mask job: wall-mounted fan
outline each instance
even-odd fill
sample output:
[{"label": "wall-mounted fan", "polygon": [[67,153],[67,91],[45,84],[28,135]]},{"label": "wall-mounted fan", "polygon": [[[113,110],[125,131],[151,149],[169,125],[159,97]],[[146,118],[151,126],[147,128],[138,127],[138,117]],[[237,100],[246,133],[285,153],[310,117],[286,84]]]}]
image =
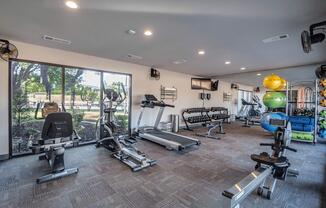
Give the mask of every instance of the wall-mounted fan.
[{"label": "wall-mounted fan", "polygon": [[[307,53],[311,52],[312,49],[311,46],[313,44],[321,42],[325,39],[325,33],[324,35],[326,28],[326,21],[324,21],[319,23],[313,24],[309,27],[309,32],[307,31],[303,31],[301,34],[301,41],[303,49],[304,52]],[[317,30],[321,30],[323,32],[316,33]]]},{"label": "wall-mounted fan", "polygon": [[9,61],[10,58],[17,58],[18,56],[18,50],[16,46],[11,43],[7,40],[0,39],[0,58],[6,61]]}]

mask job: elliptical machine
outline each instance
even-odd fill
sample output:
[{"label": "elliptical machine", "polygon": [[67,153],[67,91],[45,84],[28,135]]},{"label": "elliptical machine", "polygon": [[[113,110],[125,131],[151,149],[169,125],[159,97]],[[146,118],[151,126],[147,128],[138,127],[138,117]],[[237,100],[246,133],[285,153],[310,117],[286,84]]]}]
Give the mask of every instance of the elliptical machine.
[{"label": "elliptical machine", "polygon": [[130,167],[133,172],[138,171],[144,168],[155,165],[157,161],[147,158],[145,154],[136,149],[132,144],[131,140],[126,139],[126,135],[119,135],[122,131],[122,126],[118,124],[117,120],[114,114],[117,110],[117,107],[125,101],[126,97],[126,92],[124,87],[121,82],[118,87],[118,92],[113,89],[104,89],[105,97],[103,100],[104,115],[100,117],[96,123],[96,136],[97,140],[96,147],[102,146],[112,152],[112,156],[116,158]]},{"label": "elliptical machine", "polygon": [[258,123],[260,123],[260,120],[262,116],[261,110],[262,108],[262,106],[260,102],[260,98],[256,95],[255,94],[252,98],[252,102],[249,102],[243,99],[242,100],[242,106],[240,110],[239,115],[241,117],[245,120],[243,127],[249,127]]}]

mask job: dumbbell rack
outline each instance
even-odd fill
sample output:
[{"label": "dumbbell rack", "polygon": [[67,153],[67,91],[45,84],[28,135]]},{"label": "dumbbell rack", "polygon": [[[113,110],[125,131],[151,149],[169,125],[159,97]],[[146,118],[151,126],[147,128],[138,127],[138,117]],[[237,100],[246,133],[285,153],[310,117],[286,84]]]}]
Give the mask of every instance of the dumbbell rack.
[{"label": "dumbbell rack", "polygon": [[230,116],[228,112],[228,109],[223,107],[213,107],[209,108],[191,108],[185,109],[182,113],[182,117],[186,126],[186,130],[192,130],[189,124],[202,123],[203,127],[210,123],[214,121],[220,121],[230,123],[229,118],[230,120]]},{"label": "dumbbell rack", "polygon": [[214,120],[222,120],[224,122],[230,123],[230,116],[228,112],[228,109],[223,107],[211,107],[210,112],[213,114],[210,114],[211,119]]},{"label": "dumbbell rack", "polygon": [[[209,117],[208,112],[211,110],[204,108],[187,108],[189,109],[185,109],[182,113],[182,117],[186,126],[186,130],[188,130],[192,131],[192,130],[189,125],[190,124],[201,123],[204,125],[205,125],[210,122],[211,122],[211,118]],[[188,114],[188,116],[184,115],[187,114]]]}]

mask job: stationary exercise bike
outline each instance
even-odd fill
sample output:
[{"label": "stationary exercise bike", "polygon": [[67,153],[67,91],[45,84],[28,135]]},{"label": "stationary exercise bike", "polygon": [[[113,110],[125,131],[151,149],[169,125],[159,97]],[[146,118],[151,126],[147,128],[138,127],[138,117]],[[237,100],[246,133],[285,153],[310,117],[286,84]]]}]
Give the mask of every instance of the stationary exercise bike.
[{"label": "stationary exercise bike", "polygon": [[144,168],[155,165],[157,161],[147,158],[145,154],[136,149],[132,144],[135,140],[129,138],[125,135],[120,135],[124,128],[118,123],[114,114],[117,110],[117,107],[125,101],[126,97],[126,92],[124,87],[122,83],[120,83],[117,91],[113,89],[104,89],[105,97],[103,100],[104,110],[104,115],[100,117],[96,123],[96,136],[97,140],[96,145],[97,148],[101,146],[105,147],[107,149],[113,153],[112,156],[116,158],[130,167],[134,171],[138,171]]},{"label": "stationary exercise bike", "polygon": [[[45,119],[42,131],[41,138],[37,140],[30,138],[28,145],[34,154],[44,153],[38,158],[41,160],[47,160],[51,168],[51,173],[47,175],[41,177],[37,179],[37,183],[41,183],[78,173],[78,168],[65,169],[64,156],[65,148],[72,146],[77,146],[80,138],[77,134],[73,129],[73,125],[72,118],[71,114],[66,112],[62,112],[57,103],[51,102],[46,102],[41,108],[41,103],[38,104],[35,113],[35,119]],[[42,109],[42,116],[38,118],[39,110]]]}]

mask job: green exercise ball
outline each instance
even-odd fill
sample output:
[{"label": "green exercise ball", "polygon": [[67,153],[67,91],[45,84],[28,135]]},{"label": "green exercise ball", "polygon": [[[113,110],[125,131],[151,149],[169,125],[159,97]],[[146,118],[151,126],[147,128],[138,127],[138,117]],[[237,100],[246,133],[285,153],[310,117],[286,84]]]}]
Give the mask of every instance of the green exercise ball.
[{"label": "green exercise ball", "polygon": [[271,108],[281,108],[286,106],[286,95],[284,93],[280,92],[268,92],[264,95],[263,100],[263,102],[266,107]]}]

